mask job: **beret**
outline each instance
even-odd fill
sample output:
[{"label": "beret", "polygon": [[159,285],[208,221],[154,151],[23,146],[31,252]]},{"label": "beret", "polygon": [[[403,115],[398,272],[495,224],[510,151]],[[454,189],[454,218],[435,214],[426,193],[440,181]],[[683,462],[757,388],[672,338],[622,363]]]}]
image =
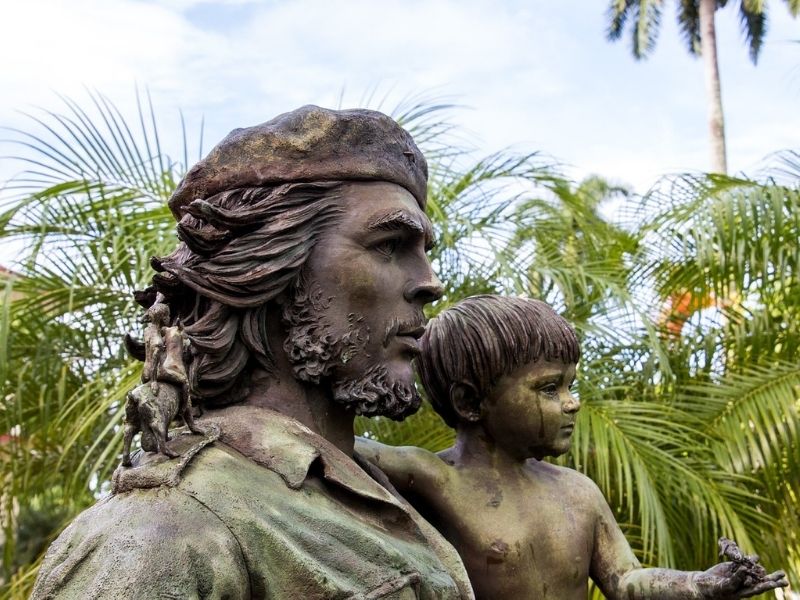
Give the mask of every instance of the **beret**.
[{"label": "beret", "polygon": [[179,221],[186,206],[196,199],[204,199],[229,189],[296,182],[347,180],[366,181],[388,181],[402,186],[413,195],[421,207],[425,208],[427,188],[427,163],[410,135],[395,121],[383,113],[365,109],[333,110],[307,105],[256,126],[233,130],[205,157],[189,170],[169,200],[169,208]]}]

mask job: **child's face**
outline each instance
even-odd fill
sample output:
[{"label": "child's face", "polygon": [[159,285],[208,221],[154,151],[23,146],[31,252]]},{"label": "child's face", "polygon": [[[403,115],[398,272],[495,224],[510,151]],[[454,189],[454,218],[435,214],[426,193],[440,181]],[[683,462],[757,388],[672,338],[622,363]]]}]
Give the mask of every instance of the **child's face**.
[{"label": "child's face", "polygon": [[568,452],[576,414],[580,405],[570,390],[575,378],[576,365],[541,360],[524,365],[501,379],[484,401],[484,423],[495,444],[516,458],[523,459],[533,457],[540,459],[546,456],[557,456]]}]

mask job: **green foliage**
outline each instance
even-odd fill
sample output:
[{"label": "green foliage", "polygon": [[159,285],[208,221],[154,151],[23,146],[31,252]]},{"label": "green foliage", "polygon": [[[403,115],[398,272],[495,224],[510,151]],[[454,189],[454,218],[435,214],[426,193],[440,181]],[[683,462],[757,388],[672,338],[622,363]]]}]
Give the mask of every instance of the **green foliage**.
[{"label": "green foliage", "polygon": [[[660,0],[611,0],[608,10],[609,24],[607,36],[610,41],[620,40],[626,29],[630,29],[632,53],[636,59],[646,58],[654,51],[658,36],[664,2]],[[756,65],[767,29],[767,8],[765,0],[741,0],[738,4],[741,29],[748,46],[751,60]],[[699,7],[701,0],[677,0],[677,22],[688,51],[693,55],[701,55],[701,37]],[[796,0],[786,0],[787,9],[794,18],[800,13],[800,2]],[[728,0],[715,0],[717,10],[728,5]]]},{"label": "green foliage", "polygon": [[[462,148],[446,115],[451,106],[411,97],[393,112],[422,144],[431,164],[429,211],[439,240],[431,259],[446,288],[445,297],[429,309],[430,317],[467,295],[484,292],[531,295],[552,302],[579,330],[583,348],[578,391],[582,405],[571,453],[559,460],[590,475],[601,487],[637,554],[646,564],[700,569],[716,561],[715,540],[720,534],[735,538],[748,551],[758,550],[769,567],[788,568],[796,584],[800,569],[800,510],[800,445],[797,438],[800,371],[795,363],[800,336],[797,240],[800,236],[800,160],[790,152],[775,159],[784,183],[717,176],[675,178],[642,199],[595,177],[576,184],[563,178],[541,157],[504,151],[476,161]],[[4,388],[0,414],[2,476],[3,590],[12,597],[25,597],[35,577],[36,557],[65,523],[102,493],[120,454],[120,405],[140,373],[121,348],[122,334],[139,328],[132,291],[143,287],[151,275],[149,256],[165,254],[175,244],[174,223],[165,202],[188,163],[186,134],[175,162],[161,149],[152,109],[141,107],[134,129],[104,97],[94,94],[92,114],[67,99],[64,113],[33,118],[31,131],[15,133],[28,173],[8,184],[0,215],[1,237],[24,248],[14,274],[3,275],[6,296],[0,316],[0,373]],[[358,432],[392,444],[421,446],[436,451],[452,444],[453,434],[428,405],[402,424],[384,419],[357,419]],[[615,223],[604,216],[608,202],[626,208],[625,222]]]},{"label": "green foliage", "polygon": [[[10,437],[0,448],[5,483],[0,503],[4,543],[3,580],[21,582],[14,594],[22,596],[33,580],[18,556],[43,546],[75,514],[94,500],[115,467],[121,439],[119,408],[125,391],[138,380],[138,370],[120,348],[123,333],[134,329],[137,310],[131,294],[149,279],[149,256],[165,252],[174,242],[173,225],[165,203],[181,169],[161,152],[153,112],[140,110],[139,131],[135,134],[113,105],[100,95],[93,95],[94,116],[67,98],[65,114],[47,112],[41,117],[31,117],[35,132],[17,131],[15,141],[28,171],[8,184],[0,218],[3,239],[24,250],[13,272],[4,275],[7,300],[3,303],[0,372],[4,390],[0,429]],[[37,528],[26,528],[33,510],[38,512]],[[43,541],[33,539],[46,531]]]},{"label": "green foliage", "polygon": [[[680,178],[644,201],[644,208],[654,214],[647,225],[651,254],[647,262],[655,286],[663,299],[672,290],[682,290],[711,301],[708,309],[699,311],[685,322],[681,339],[672,341],[670,393],[676,406],[698,417],[704,434],[712,437],[707,444],[717,471],[748,478],[747,490],[761,499],[754,505],[762,516],[776,525],[771,528],[753,528],[750,539],[766,562],[788,569],[794,585],[798,585],[799,570],[797,533],[800,529],[800,444],[797,437],[800,414],[800,370],[797,365],[800,280],[797,240],[800,236],[800,188],[796,171],[784,170],[788,184],[713,176]],[[776,162],[791,168],[793,153],[776,156]]]}]

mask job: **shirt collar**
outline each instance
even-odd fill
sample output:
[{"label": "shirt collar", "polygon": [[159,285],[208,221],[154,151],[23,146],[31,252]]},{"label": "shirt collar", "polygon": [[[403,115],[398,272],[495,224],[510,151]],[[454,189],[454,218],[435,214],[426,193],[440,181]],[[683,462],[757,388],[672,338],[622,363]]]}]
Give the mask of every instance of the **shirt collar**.
[{"label": "shirt collar", "polygon": [[287,486],[293,489],[299,489],[308,476],[311,465],[317,460],[321,461],[323,478],[361,496],[388,503],[405,510],[405,506],[388,490],[369,475],[353,458],[349,457],[329,441],[311,430],[293,418],[269,409],[243,405],[238,405],[207,413],[199,422],[218,426],[221,432],[219,441],[282,477]]}]

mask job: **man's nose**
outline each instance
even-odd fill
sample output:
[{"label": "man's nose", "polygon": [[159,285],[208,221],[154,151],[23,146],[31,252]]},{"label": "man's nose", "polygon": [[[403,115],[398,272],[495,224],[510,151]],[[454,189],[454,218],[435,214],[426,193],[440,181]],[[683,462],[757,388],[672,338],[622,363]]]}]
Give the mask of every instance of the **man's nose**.
[{"label": "man's nose", "polygon": [[423,275],[409,282],[404,291],[404,297],[409,302],[419,302],[423,305],[432,302],[442,297],[444,289],[441,282],[428,265]]},{"label": "man's nose", "polygon": [[566,392],[566,397],[563,402],[563,411],[568,414],[576,413],[580,408],[580,401],[570,392]]}]

